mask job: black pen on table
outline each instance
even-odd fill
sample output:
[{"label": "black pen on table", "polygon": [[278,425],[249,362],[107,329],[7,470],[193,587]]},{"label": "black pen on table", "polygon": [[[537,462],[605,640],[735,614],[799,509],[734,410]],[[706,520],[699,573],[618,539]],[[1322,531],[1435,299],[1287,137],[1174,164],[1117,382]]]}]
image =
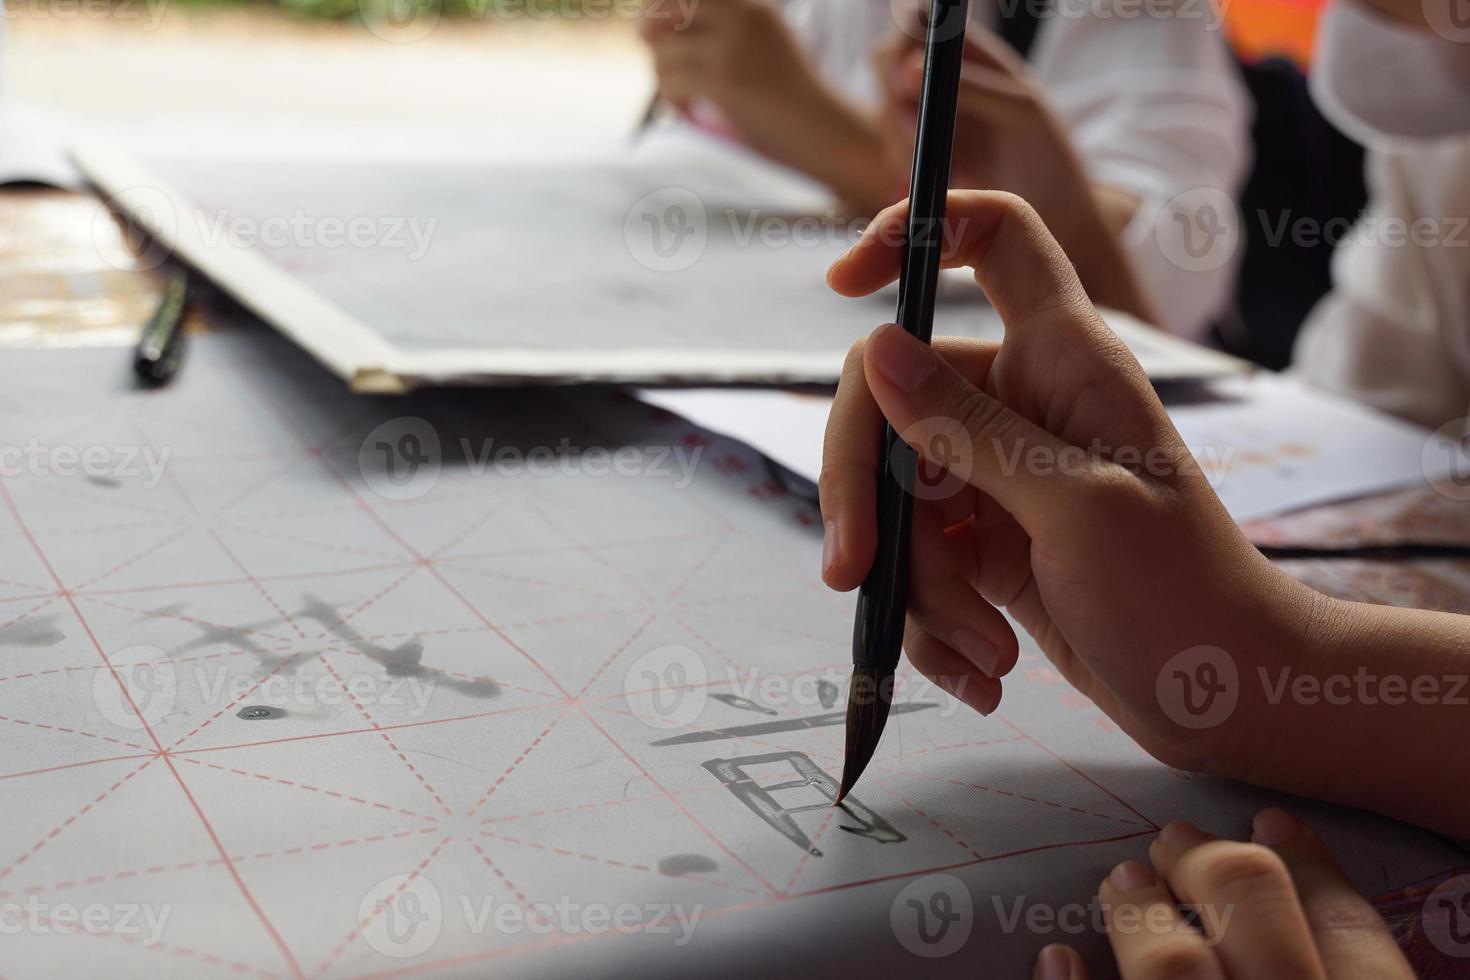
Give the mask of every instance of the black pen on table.
[{"label": "black pen on table", "polygon": [[169,272],[159,304],[143,328],[134,356],[134,369],[141,381],[150,386],[162,385],[171,379],[178,369],[183,359],[186,332],[184,321],[190,294],[190,273],[180,265],[174,265]]},{"label": "black pen on table", "polygon": [[[840,803],[867,767],[880,740],[891,707],[894,675],[900,658],[907,608],[913,498],[909,492],[916,475],[916,456],[889,425],[883,435],[877,497],[878,542],[873,566],[859,591],[853,642],[853,672],[847,710],[844,768],[836,802]],[[931,339],[944,237],[943,231],[969,0],[929,0],[925,45],[925,68],[919,109],[911,185],[909,224],[900,278],[897,323],[926,344]]]}]

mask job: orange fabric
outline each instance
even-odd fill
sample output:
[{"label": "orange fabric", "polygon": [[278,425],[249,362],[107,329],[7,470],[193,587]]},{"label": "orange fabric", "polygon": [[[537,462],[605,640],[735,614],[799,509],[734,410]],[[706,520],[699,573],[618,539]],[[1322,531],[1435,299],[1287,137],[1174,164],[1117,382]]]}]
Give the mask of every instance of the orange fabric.
[{"label": "orange fabric", "polygon": [[1275,55],[1289,57],[1305,69],[1310,65],[1317,22],[1326,5],[1326,0],[1227,0],[1225,23],[1227,33],[1237,52],[1246,59]]}]

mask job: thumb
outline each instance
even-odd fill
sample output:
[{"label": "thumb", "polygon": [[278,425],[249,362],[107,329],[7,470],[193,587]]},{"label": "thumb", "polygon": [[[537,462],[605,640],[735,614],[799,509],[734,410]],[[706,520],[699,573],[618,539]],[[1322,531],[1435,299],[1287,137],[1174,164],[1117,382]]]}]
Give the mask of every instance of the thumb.
[{"label": "thumb", "polygon": [[928,346],[894,324],[879,327],[865,346],[864,369],[870,391],[892,428],[930,464],[941,467],[993,498],[1035,538],[1046,522],[1065,511],[1093,469],[1085,451],[1049,433],[962,377]]}]

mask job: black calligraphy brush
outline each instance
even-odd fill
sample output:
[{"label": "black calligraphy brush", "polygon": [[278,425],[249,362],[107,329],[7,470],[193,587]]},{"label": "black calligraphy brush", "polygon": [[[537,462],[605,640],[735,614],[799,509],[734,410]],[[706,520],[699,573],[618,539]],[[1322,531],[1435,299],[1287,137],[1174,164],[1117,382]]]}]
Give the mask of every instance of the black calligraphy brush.
[{"label": "black calligraphy brush", "polygon": [[[853,672],[847,709],[845,760],[837,801],[841,802],[867,767],[881,738],[891,708],[894,676],[900,657],[907,607],[909,556],[913,500],[906,488],[913,485],[917,458],[890,426],[884,432],[881,459],[889,465],[878,473],[878,543],[874,563],[859,592],[853,644]],[[943,243],[943,229],[969,0],[930,0],[926,28],[924,77],[920,101],[911,184],[909,223],[899,289],[897,324],[927,343],[931,338]]]}]

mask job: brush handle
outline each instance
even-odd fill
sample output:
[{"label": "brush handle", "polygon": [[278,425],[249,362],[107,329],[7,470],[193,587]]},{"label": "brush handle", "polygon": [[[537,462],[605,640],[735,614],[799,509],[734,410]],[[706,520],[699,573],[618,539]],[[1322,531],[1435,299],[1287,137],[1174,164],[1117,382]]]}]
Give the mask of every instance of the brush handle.
[{"label": "brush handle", "polygon": [[[926,57],[911,184],[909,227],[900,279],[897,324],[926,343],[931,339],[942,254],[944,221],[969,0],[930,0],[926,42]],[[908,489],[914,486],[918,457],[889,425],[883,435],[877,493],[878,542],[873,565],[859,592],[853,643],[853,666],[890,673],[898,667],[906,618],[913,500]]]}]

